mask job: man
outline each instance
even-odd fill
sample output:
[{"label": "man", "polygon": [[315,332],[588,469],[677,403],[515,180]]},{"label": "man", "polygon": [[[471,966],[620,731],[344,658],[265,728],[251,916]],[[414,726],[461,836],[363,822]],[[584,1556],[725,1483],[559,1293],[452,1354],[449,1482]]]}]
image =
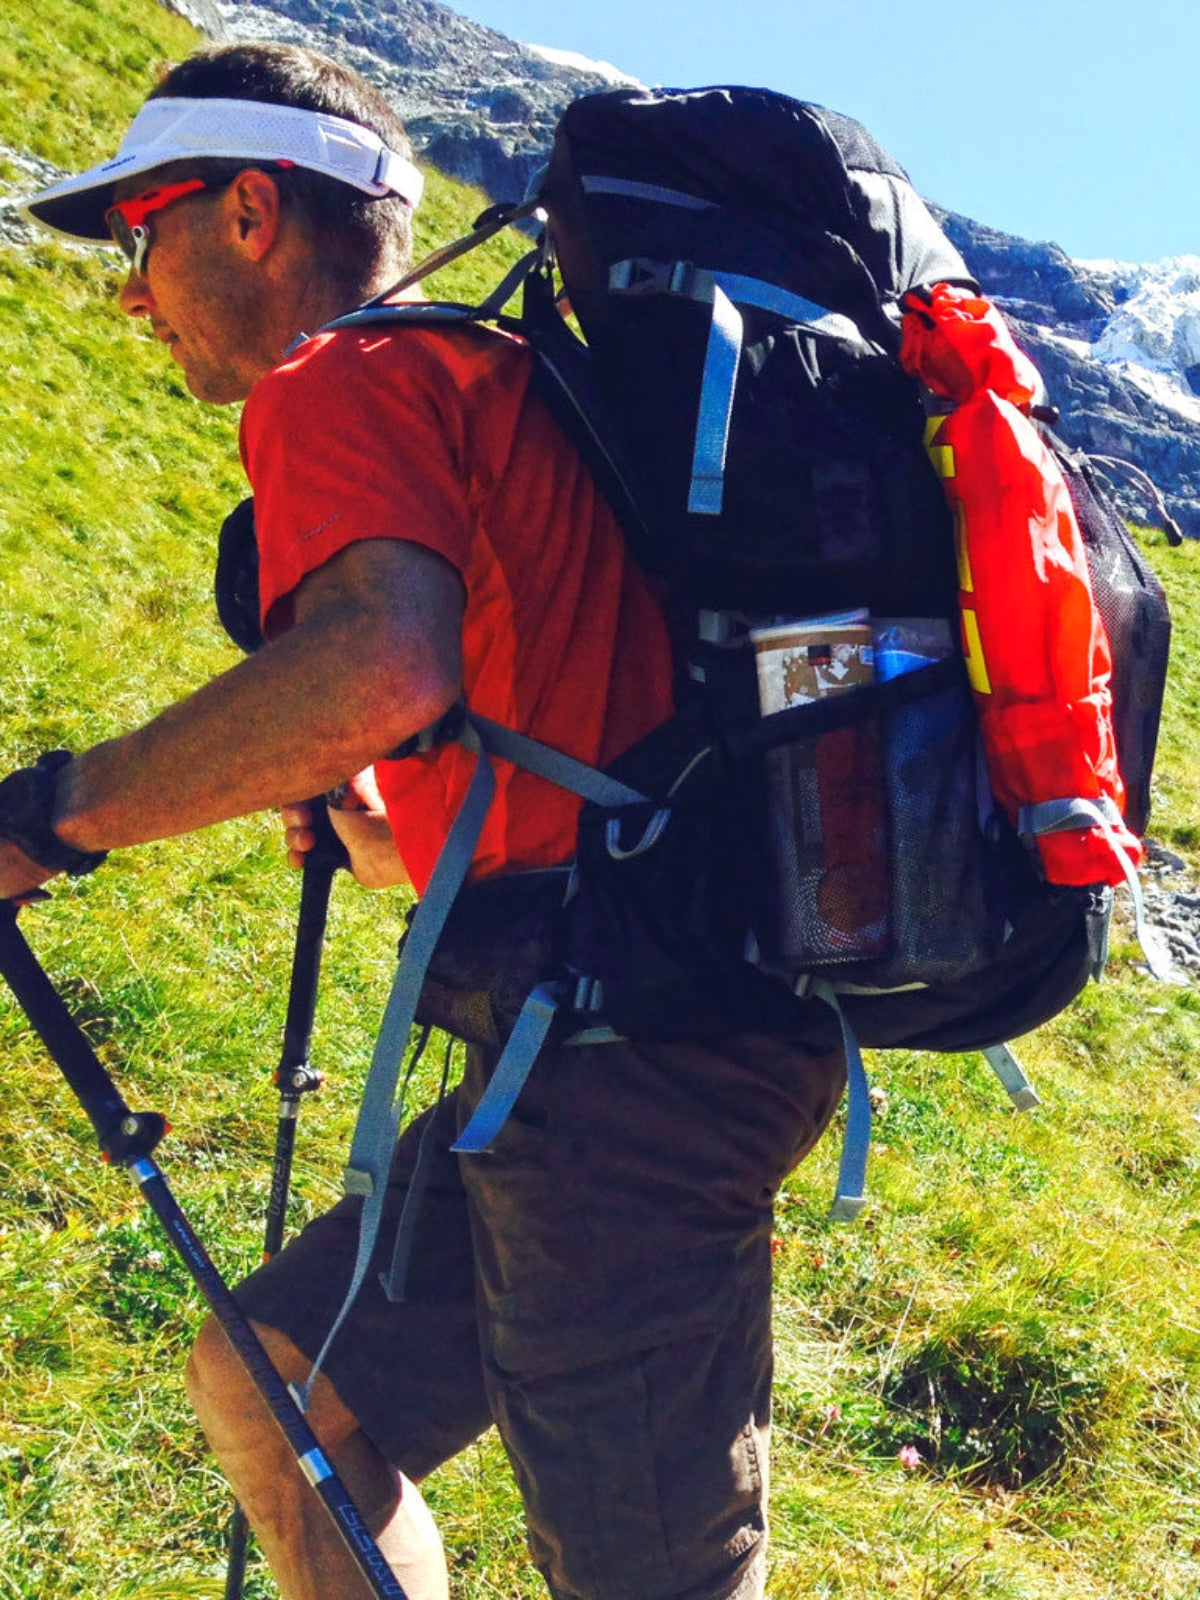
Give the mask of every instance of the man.
[{"label": "man", "polygon": [[[480,329],[316,330],[395,280],[407,260],[407,222],[420,188],[401,126],[380,96],[331,61],[288,46],[244,45],[200,53],[168,74],[133,123],[116,159],[34,197],[31,215],[77,238],[117,239],[131,260],[120,304],[164,341],[194,394],[213,403],[245,400],[241,448],[255,496],[264,649],[140,729],[37,773],[32,813],[0,827],[0,894],[18,898],[60,869],[89,869],[100,853],[282,805],[294,861],[312,844],[308,812],[292,802],[374,769],[353,784],[363,810],[334,814],[361,878],[376,885],[406,877],[422,892],[472,768],[458,745],[391,761],[386,755],[460,700],[592,764],[607,764],[670,711],[670,654],[662,611],[580,463],[529,390],[530,358],[518,341]],[[771,1199],[782,1178],[816,1140],[841,1092],[843,1061],[820,1040],[792,1049],[755,1036],[684,1047],[586,1046],[545,1050],[491,1155],[458,1158],[448,1148],[480,1096],[496,1052],[473,1046],[463,1085],[401,1137],[389,1200],[394,1224],[422,1140],[428,1180],[417,1214],[404,1300],[390,1304],[373,1270],[314,1387],[310,1418],[412,1600],[448,1594],[441,1544],[414,1484],[494,1422],[505,1441],[526,1506],[533,1557],[559,1600],[746,1600],[764,1590]],[[203,1327],[188,1372],[193,1402],[288,1600],[352,1600],[366,1588],[217,1327]],[[571,855],[577,800],[503,763],[472,873],[501,927],[487,990],[524,960],[529,886]],[[351,1274],[357,1202],[342,1202],[239,1291],[270,1355],[288,1381],[305,1381]]]}]

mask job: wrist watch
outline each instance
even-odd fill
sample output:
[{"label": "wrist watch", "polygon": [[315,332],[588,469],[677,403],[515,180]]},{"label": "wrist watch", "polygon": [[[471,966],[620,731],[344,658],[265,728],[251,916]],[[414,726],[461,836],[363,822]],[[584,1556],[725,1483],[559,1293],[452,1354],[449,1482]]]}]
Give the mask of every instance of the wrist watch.
[{"label": "wrist watch", "polygon": [[0,836],[15,844],[38,865],[53,873],[64,872],[73,877],[83,876],[95,870],[107,857],[107,851],[85,852],[68,845],[55,833],[52,821],[59,771],[73,759],[69,751],[57,750],[42,755],[34,766],[16,770],[0,782]]}]

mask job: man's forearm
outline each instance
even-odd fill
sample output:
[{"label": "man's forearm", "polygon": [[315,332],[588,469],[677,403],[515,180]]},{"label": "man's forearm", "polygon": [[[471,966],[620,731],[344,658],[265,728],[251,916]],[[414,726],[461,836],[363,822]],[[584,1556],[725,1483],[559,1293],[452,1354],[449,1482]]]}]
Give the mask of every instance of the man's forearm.
[{"label": "man's forearm", "polygon": [[55,829],[64,841],[82,849],[112,849],[170,836],[324,791],[362,768],[440,715],[454,697],[387,653],[373,650],[358,630],[352,640],[340,639],[336,628],[292,633],[166,710],[145,727],[86,751],[62,773],[55,816]]}]

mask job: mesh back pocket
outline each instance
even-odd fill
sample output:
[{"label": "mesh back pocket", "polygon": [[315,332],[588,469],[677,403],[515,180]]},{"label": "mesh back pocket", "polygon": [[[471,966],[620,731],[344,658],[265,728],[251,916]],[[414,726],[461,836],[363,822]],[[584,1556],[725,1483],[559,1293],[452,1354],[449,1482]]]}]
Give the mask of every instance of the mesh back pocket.
[{"label": "mesh back pocket", "polygon": [[761,942],[768,966],[796,973],[813,970],[828,978],[884,987],[941,982],[981,966],[1004,938],[1003,896],[990,881],[989,790],[981,780],[974,714],[960,661],[949,659],[841,697],[764,718],[759,728],[769,797],[771,853],[776,883],[776,922]]},{"label": "mesh back pocket", "polygon": [[863,722],[765,752],[771,849],[776,873],[778,917],[778,955],[785,964],[801,966],[885,955],[889,949],[887,855],[879,730],[873,722]]}]

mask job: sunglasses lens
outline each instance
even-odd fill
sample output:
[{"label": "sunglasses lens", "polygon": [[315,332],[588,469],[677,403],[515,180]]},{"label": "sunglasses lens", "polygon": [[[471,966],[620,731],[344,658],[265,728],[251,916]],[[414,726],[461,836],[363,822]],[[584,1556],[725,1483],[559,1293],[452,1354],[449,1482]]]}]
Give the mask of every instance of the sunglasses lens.
[{"label": "sunglasses lens", "polygon": [[118,208],[113,208],[106,215],[106,220],[112,239],[130,262],[136,264],[139,253],[145,253],[140,247],[146,231],[144,228],[132,228]]},{"label": "sunglasses lens", "polygon": [[140,275],[144,272],[144,264],[150,241],[149,229],[143,224],[139,224],[132,227],[129,231],[132,248],[126,251],[134,272]]}]

